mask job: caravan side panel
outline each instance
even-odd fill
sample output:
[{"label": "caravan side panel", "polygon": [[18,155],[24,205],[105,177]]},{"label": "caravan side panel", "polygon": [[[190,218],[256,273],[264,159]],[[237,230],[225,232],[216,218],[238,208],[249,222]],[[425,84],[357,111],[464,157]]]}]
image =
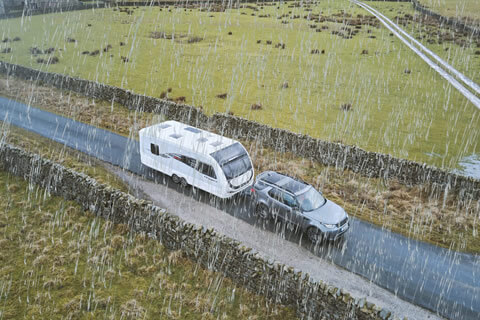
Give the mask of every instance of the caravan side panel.
[{"label": "caravan side panel", "polygon": [[163,173],[171,176],[171,169],[173,160],[166,154],[171,153],[172,149],[170,145],[167,141],[157,139],[153,139],[147,136],[140,135],[140,148],[141,162],[145,165]]}]

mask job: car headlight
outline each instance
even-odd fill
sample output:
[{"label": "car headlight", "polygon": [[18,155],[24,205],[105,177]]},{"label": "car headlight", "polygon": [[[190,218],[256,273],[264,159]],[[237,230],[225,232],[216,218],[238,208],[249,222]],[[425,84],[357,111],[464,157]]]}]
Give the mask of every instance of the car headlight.
[{"label": "car headlight", "polygon": [[336,225],[334,224],[323,224],[325,227],[331,229],[336,227]]}]

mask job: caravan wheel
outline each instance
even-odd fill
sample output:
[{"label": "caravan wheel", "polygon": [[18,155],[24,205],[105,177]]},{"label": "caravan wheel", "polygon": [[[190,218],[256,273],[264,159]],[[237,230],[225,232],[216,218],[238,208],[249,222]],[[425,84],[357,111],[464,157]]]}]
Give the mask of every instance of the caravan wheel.
[{"label": "caravan wheel", "polygon": [[189,185],[188,184],[185,178],[181,178],[180,181],[180,185],[184,188],[185,188]]},{"label": "caravan wheel", "polygon": [[175,174],[173,174],[172,177],[173,182],[177,184],[180,183],[180,178]]}]

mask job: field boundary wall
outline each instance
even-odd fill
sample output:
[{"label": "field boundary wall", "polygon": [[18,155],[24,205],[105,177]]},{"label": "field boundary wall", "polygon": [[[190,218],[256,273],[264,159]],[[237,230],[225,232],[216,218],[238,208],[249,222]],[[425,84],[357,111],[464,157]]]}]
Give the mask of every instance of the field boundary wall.
[{"label": "field boundary wall", "polygon": [[433,192],[445,192],[454,194],[463,201],[478,201],[480,197],[480,180],[460,175],[431,166],[413,161],[398,158],[385,154],[367,151],[357,147],[330,142],[282,129],[275,128],[253,121],[231,115],[217,113],[207,117],[200,109],[188,105],[178,104],[170,101],[138,94],[128,90],[96,82],[76,78],[61,74],[45,72],[22,66],[0,61],[0,73],[26,80],[38,81],[39,84],[46,84],[62,90],[69,90],[93,98],[116,102],[130,109],[145,112],[151,112],[163,115],[168,119],[179,121],[237,139],[243,139],[256,142],[280,152],[290,152],[298,156],[316,161],[324,165],[343,170],[347,169],[370,178],[396,179],[407,186],[426,186]]},{"label": "field boundary wall", "polygon": [[186,222],[147,201],[139,199],[110,187],[97,183],[94,179],[19,148],[6,144],[0,144],[0,168],[26,180],[31,184],[44,188],[50,193],[78,203],[86,210],[115,223],[127,224],[133,232],[140,232],[158,240],[170,250],[181,250],[185,256],[204,267],[224,274],[238,284],[277,303],[295,308],[300,319],[355,319],[362,320],[395,318],[388,310],[381,309],[370,303],[365,298],[355,299],[343,290],[329,285],[321,281],[312,281],[308,275],[282,264],[264,258],[258,253],[234,240],[209,229]]},{"label": "field boundary wall", "polygon": [[431,10],[420,4],[418,0],[411,0],[414,9],[424,14],[432,17],[436,19],[442,23],[453,27],[458,29],[462,29],[467,31],[478,37],[480,34],[480,25],[474,26],[476,25],[471,24],[467,21],[462,20],[457,18],[449,17],[444,16]]}]

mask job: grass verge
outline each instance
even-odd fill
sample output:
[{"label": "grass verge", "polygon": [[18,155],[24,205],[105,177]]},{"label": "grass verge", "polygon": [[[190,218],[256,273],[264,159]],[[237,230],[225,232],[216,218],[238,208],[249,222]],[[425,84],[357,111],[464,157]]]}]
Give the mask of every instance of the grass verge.
[{"label": "grass verge", "polygon": [[203,269],[182,256],[180,251],[168,251],[161,244],[142,235],[129,233],[127,226],[113,224],[82,210],[77,204],[46,194],[44,190],[29,185],[23,180],[0,171],[0,246],[1,250],[0,285],[2,292],[0,299],[0,315],[3,319],[24,318],[61,319],[97,318],[112,319],[291,319],[296,317],[293,310],[272,303],[237,286],[220,274]]},{"label": "grass verge", "polygon": [[[349,214],[379,226],[418,240],[425,241],[443,247],[465,252],[480,253],[480,244],[478,232],[478,223],[480,219],[480,202],[466,202],[451,196],[443,197],[443,194],[432,194],[429,186],[417,187],[408,187],[395,181],[385,181],[381,179],[367,178],[355,173],[337,170],[290,154],[278,153],[252,142],[243,141],[251,156],[257,173],[266,170],[275,170],[300,177],[324,192],[326,196],[344,207]],[[0,95],[6,95],[23,102],[33,102],[40,108],[69,117],[73,117],[80,121],[97,125],[123,135],[137,137],[139,129],[160,119],[148,113],[137,113],[129,111],[124,107],[119,105],[112,105],[107,102],[96,101],[77,95],[43,86],[36,86],[31,82],[9,79],[8,90],[2,90],[1,84],[7,81],[0,77]],[[39,152],[48,155],[56,155],[62,153],[49,148],[50,142],[45,140]],[[107,182],[113,179],[108,171],[104,174],[110,178],[99,178]],[[21,145],[22,139],[10,140]],[[69,108],[70,103],[76,105],[76,108]],[[36,144],[32,142],[28,146]]]},{"label": "grass verge", "polygon": [[100,183],[108,185],[124,192],[128,192],[128,188],[122,180],[105,168],[103,163],[99,160],[46,138],[32,132],[18,128],[14,126],[9,126],[0,121],[0,141],[18,146],[29,151],[40,155],[44,158],[49,159],[71,169],[85,174],[95,179]]}]

